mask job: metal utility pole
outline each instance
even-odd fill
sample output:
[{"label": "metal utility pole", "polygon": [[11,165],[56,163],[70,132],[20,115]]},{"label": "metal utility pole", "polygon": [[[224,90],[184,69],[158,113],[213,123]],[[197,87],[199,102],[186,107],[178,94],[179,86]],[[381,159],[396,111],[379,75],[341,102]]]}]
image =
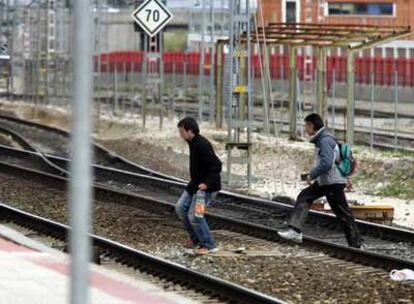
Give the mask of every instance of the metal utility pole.
[{"label": "metal utility pole", "polygon": [[141,108],[142,124],[142,128],[145,129],[146,125],[146,107],[148,92],[148,58],[147,59],[148,53],[148,42],[149,38],[146,34],[142,36],[143,42],[143,52],[144,50],[143,57],[142,76],[143,78],[142,83],[143,81],[142,100]]},{"label": "metal utility pole", "polygon": [[297,50],[294,46],[290,46],[289,51],[289,110],[289,138],[292,140],[296,140],[297,136],[297,108],[298,104],[297,87],[298,80],[297,65]]},{"label": "metal utility pole", "polygon": [[53,82],[54,82],[54,97],[57,98],[62,97],[61,93],[60,93],[62,86],[61,80],[62,76],[62,57],[63,59],[62,42],[63,38],[61,33],[63,26],[63,15],[64,9],[62,1],[57,0],[55,4],[55,49],[54,68],[55,70]]},{"label": "metal utility pole", "polygon": [[202,20],[201,31],[200,52],[199,73],[198,94],[199,103],[199,107],[198,111],[199,121],[201,122],[202,120],[204,101],[203,99],[204,81],[205,52],[205,43],[206,21],[206,10],[205,1],[207,0],[201,0],[202,4]]},{"label": "metal utility pole", "polygon": [[95,81],[95,88],[96,92],[95,94],[97,98],[97,117],[99,120],[101,113],[101,101],[100,97],[101,87],[101,45],[100,41],[101,37],[101,10],[102,0],[95,0],[96,2],[95,25],[95,57],[97,61],[96,63],[97,69]]},{"label": "metal utility pole", "polygon": [[54,2],[49,0],[43,0],[38,3],[36,25],[34,29],[34,34],[36,41],[36,46],[35,50],[36,54],[36,73],[37,73],[35,81],[36,95],[36,104],[40,101],[47,101],[49,94],[48,95],[49,87],[48,88],[49,81],[49,63],[51,55],[54,55],[55,29],[54,25],[55,19],[52,25],[50,22],[49,15],[52,11]]},{"label": "metal utility pole", "polygon": [[[249,188],[251,184],[251,164],[252,152],[251,148],[252,116],[251,75],[251,28],[252,16],[250,12],[250,1],[246,0],[244,8],[240,0],[229,0],[230,13],[229,54],[229,72],[226,79],[229,83],[228,102],[227,106],[228,124],[228,141],[226,145],[227,153],[227,180],[230,185],[231,181],[231,169],[234,164],[242,165],[246,165],[247,173],[247,183]],[[238,152],[236,157],[234,152]]]},{"label": "metal utility pole", "polygon": [[396,69],[394,73],[394,149],[397,150],[398,148],[398,116],[399,92],[399,87],[398,70]]},{"label": "metal utility pole", "polygon": [[92,61],[93,51],[92,18],[90,1],[74,0],[74,71],[73,76],[74,90],[72,106],[72,156],[70,190],[70,206],[69,211],[71,230],[70,241],[71,264],[70,304],[90,304],[89,283],[89,264],[91,257],[91,245],[88,233],[91,227],[91,168],[92,154],[90,142],[91,126],[91,106],[93,79]]},{"label": "metal utility pole", "polygon": [[227,41],[223,39],[219,39],[217,42],[217,59],[216,80],[215,78],[217,91],[216,94],[215,113],[216,127],[221,129],[223,126],[224,113],[223,112],[223,85],[223,72],[224,68],[223,63],[224,47]]},{"label": "metal utility pole", "polygon": [[[163,58],[163,32],[162,31],[152,38],[142,32],[141,38],[143,42],[142,49],[144,50],[143,77],[143,85],[142,104],[143,128],[145,128],[147,110],[154,112],[158,112],[160,120],[160,129],[162,128],[164,111],[163,98],[163,93],[164,89],[163,82],[164,77]],[[147,107],[146,102],[147,102],[147,98],[151,93],[152,99],[152,104]],[[155,105],[155,100],[158,95],[158,103]]]},{"label": "metal utility pole", "polygon": [[271,103],[272,96],[271,91],[271,87],[270,64],[270,53],[266,45],[262,45],[262,54],[259,56],[262,56],[263,60],[262,69],[262,82],[264,90],[263,107],[263,125],[264,129],[266,132],[270,132],[269,119],[269,103]]},{"label": "metal utility pole", "polygon": [[221,0],[221,33],[222,39],[225,35],[225,26],[227,18],[226,19],[225,8],[225,0]]},{"label": "metal utility pole", "polygon": [[323,47],[318,47],[316,51],[317,55],[317,89],[316,100],[318,112],[321,116],[324,122],[327,123],[327,114],[328,110],[327,97],[327,89],[326,74],[327,54],[326,49],[322,48]]},{"label": "metal utility pole", "polygon": [[375,73],[371,72],[371,76],[370,101],[370,148],[372,152],[374,145],[374,112],[375,92]]},{"label": "metal utility pole", "polygon": [[[4,25],[5,21],[4,17],[5,9],[5,4],[4,0],[2,0],[0,3],[0,46],[1,48],[4,41],[3,42],[4,34]],[[7,51],[5,51],[5,54],[7,54]]]},{"label": "metal utility pole", "polygon": [[214,1],[216,0],[210,0],[210,21],[211,31],[210,35],[211,35],[210,39],[211,37],[210,68],[210,88],[209,92],[210,98],[210,104],[209,119],[211,124],[215,123],[214,122],[214,114],[215,92],[215,86],[214,82],[215,72],[215,37],[214,33],[215,29],[215,22]]},{"label": "metal utility pole", "polygon": [[[45,102],[49,103],[50,92],[49,83],[53,82],[52,77],[50,76],[56,77],[57,70],[55,61],[56,59],[56,4],[56,0],[47,0],[45,8],[45,21],[46,43],[46,47],[44,60],[45,74]],[[56,84],[53,84],[54,92],[56,89]]]},{"label": "metal utility pole", "polygon": [[346,114],[347,118],[346,129],[346,142],[351,145],[354,143],[354,116],[355,94],[355,79],[354,66],[355,52],[348,49],[347,60],[347,101]]},{"label": "metal utility pole", "polygon": [[9,61],[8,84],[7,88],[7,92],[12,98],[14,91],[14,67],[13,67],[15,60],[14,38],[15,32],[16,7],[16,0],[12,0],[12,5],[10,4],[10,0],[7,0],[7,18],[8,27],[7,36],[8,52],[10,57]]}]

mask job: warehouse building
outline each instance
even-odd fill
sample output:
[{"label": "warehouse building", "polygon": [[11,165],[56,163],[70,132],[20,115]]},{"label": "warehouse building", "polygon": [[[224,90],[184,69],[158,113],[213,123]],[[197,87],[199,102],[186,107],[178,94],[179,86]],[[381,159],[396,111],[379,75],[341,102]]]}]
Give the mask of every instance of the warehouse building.
[{"label": "warehouse building", "polygon": [[[267,24],[272,22],[305,23],[340,24],[360,24],[384,26],[405,26],[409,25],[414,27],[414,0],[261,0],[264,20]],[[385,45],[381,48],[375,50],[376,54],[386,57],[394,56],[399,57],[410,57],[414,55],[414,35],[413,35],[404,40],[398,41]]]}]

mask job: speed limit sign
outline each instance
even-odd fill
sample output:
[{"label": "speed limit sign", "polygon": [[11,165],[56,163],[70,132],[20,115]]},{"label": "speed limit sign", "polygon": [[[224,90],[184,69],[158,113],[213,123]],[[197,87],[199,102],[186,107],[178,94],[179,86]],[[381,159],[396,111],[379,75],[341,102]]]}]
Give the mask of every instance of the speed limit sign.
[{"label": "speed limit sign", "polygon": [[142,28],[151,38],[156,35],[173,17],[173,15],[167,8],[163,3],[158,0],[147,0],[142,4],[133,12],[132,17]]}]

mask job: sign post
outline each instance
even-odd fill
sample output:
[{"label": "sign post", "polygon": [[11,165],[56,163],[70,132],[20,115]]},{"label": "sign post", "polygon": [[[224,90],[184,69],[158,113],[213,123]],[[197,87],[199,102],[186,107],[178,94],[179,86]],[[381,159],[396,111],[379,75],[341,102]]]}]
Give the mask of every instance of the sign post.
[{"label": "sign post", "polygon": [[160,32],[169,22],[173,18],[173,14],[168,10],[164,3],[166,1],[154,0],[145,0],[132,14],[132,18],[143,31],[141,37],[141,45],[144,52],[143,77],[144,75],[142,98],[142,103],[141,107],[142,111],[143,126],[145,129],[146,113],[146,105],[149,88],[147,87],[152,87],[153,91],[153,97],[157,95],[159,103],[157,108],[153,101],[153,111],[156,110],[160,115],[160,128],[162,128],[163,104],[163,40],[163,36]]}]

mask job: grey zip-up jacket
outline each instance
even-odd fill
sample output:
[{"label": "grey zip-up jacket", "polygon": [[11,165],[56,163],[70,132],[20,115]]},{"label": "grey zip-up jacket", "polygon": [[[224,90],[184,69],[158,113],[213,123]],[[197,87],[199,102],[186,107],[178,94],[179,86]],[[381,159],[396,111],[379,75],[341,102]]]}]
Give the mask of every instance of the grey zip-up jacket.
[{"label": "grey zip-up jacket", "polygon": [[325,128],[322,128],[314,135],[310,142],[315,144],[316,149],[315,152],[315,165],[311,170],[309,174],[313,180],[316,180],[320,186],[330,185],[335,184],[347,184],[347,179],[340,172],[337,168],[336,162],[339,161],[340,153],[338,145],[333,136],[328,133]]}]

